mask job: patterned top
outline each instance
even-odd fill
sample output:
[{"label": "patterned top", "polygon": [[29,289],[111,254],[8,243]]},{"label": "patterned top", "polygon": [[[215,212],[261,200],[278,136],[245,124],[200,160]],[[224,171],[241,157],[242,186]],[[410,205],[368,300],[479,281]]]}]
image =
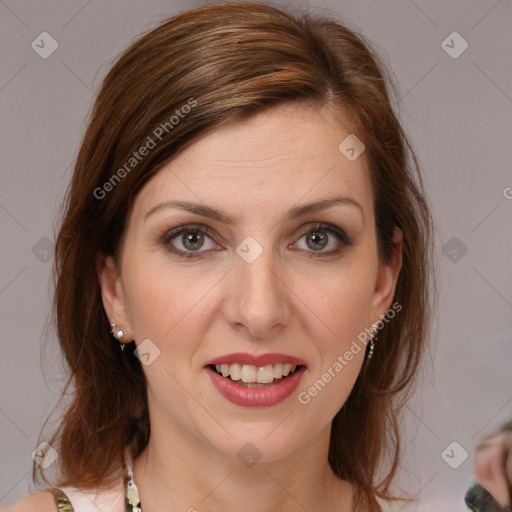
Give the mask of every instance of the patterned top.
[{"label": "patterned top", "polygon": [[[61,489],[54,489],[53,493],[58,512],[76,512],[72,505],[69,498]],[[125,512],[136,512],[141,510],[140,507],[134,507],[129,501],[128,496],[125,499]]]},{"label": "patterned top", "polygon": [[[137,487],[133,479],[133,471],[130,463],[126,462],[125,487],[125,497],[124,501],[125,503],[124,512],[141,512],[141,505]],[[57,507],[57,512],[82,512],[80,511],[75,511],[70,499],[63,489],[58,488],[53,490],[54,499]]]},{"label": "patterned top", "polygon": [[54,497],[58,512],[75,512],[66,494],[60,489],[53,490]]},{"label": "patterned top", "polygon": [[[467,492],[465,496],[465,502],[469,509],[474,512],[512,512],[512,509],[508,507],[502,508],[486,490],[480,484],[474,484]],[[126,491],[125,500],[125,512],[142,512],[137,488],[133,479],[133,472],[130,464],[127,464],[127,468],[125,480],[125,487]],[[54,489],[53,492],[58,512],[81,512],[75,511],[69,498],[62,489]]]}]

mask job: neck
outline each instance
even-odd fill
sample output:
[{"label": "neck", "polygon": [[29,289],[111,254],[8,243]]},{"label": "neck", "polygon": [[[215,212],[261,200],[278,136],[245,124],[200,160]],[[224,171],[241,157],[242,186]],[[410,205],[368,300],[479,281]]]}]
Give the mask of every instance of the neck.
[{"label": "neck", "polygon": [[[250,461],[237,456],[230,457],[214,448],[203,439],[199,439],[185,429],[179,431],[179,435],[170,435],[152,427],[150,442],[147,447],[133,462],[134,480],[138,488],[143,512],[160,512],[180,510],[192,512],[231,512],[245,510],[257,512],[278,510],[285,512],[300,510],[338,510],[342,512],[353,512],[352,487],[348,482],[339,479],[332,471],[327,461],[330,429],[330,424],[305,446],[298,447],[281,459],[265,460],[264,454],[253,466]],[[255,448],[246,448],[249,455],[256,455]],[[248,444],[242,441],[241,446]]]}]

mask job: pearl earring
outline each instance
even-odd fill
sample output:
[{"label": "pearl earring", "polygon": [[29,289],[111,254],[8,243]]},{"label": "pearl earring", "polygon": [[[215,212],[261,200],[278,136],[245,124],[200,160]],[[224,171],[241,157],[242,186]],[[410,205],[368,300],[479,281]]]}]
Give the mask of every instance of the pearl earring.
[{"label": "pearl earring", "polygon": [[[116,331],[117,324],[114,323],[109,325],[112,327],[111,332],[117,340],[121,341],[124,335],[124,331],[121,329],[119,329]],[[125,351],[124,350],[125,346],[125,343],[121,343],[121,350]]]}]

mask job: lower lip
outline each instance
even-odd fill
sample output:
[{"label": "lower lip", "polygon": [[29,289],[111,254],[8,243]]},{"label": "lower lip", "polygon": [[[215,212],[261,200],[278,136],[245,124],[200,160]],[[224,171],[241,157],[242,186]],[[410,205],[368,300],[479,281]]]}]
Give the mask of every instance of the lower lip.
[{"label": "lower lip", "polygon": [[237,405],[248,407],[263,407],[276,405],[290,396],[296,389],[306,369],[303,365],[290,376],[278,383],[267,388],[247,388],[237,384],[230,379],[222,376],[217,373],[209,367],[205,368],[213,383],[219,392],[229,401]]}]

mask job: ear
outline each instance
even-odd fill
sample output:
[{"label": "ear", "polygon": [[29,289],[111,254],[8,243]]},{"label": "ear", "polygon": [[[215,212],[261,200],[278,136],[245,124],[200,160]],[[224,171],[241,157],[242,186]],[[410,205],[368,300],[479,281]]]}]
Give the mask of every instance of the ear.
[{"label": "ear", "polygon": [[382,318],[388,310],[391,305],[394,295],[398,278],[402,265],[403,232],[396,226],[393,235],[393,251],[391,259],[388,264],[379,261],[379,268],[373,298],[373,316],[370,320],[370,324]]},{"label": "ear", "polygon": [[122,341],[127,343],[133,340],[132,332],[127,311],[125,297],[119,270],[116,266],[114,260],[111,256],[99,256],[96,261],[97,274],[101,290],[102,302],[110,324],[117,324],[116,329],[122,329],[124,333]]}]

